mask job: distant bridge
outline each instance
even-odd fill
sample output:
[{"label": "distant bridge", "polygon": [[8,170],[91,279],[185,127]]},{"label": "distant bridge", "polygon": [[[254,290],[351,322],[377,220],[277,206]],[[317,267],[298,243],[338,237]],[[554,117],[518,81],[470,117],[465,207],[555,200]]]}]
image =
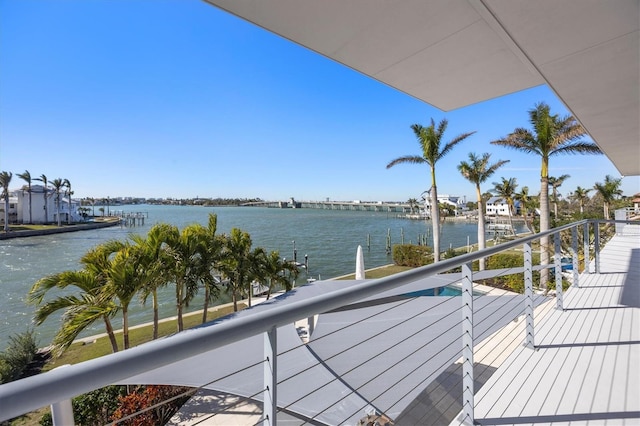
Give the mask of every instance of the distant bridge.
[{"label": "distant bridge", "polygon": [[[278,208],[307,208],[331,210],[370,211],[375,212],[390,212],[407,214],[412,212],[411,206],[407,203],[378,202],[346,201],[299,201],[292,200],[288,201],[270,201],[250,202],[242,204],[242,206]],[[414,204],[414,211],[417,211],[416,207]]]}]

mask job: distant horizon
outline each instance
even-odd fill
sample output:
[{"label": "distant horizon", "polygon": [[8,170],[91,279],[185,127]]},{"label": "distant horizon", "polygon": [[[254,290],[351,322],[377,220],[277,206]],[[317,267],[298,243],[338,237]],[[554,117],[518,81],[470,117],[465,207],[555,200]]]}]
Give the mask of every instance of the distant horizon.
[{"label": "distant horizon", "polygon": [[[481,186],[484,193],[503,178],[517,178],[518,189],[527,186],[532,194],[540,190],[540,158],[490,144],[520,127],[529,127],[528,111],[541,101],[549,105],[553,114],[568,115],[569,111],[549,87],[542,85],[452,111],[445,112],[199,0],[117,2],[73,0],[58,3],[45,0],[0,0],[0,53],[3,65],[0,83],[0,170],[14,173],[13,184],[24,182],[15,175],[27,170],[34,176],[69,179],[78,199],[94,194],[102,198],[118,193],[151,198],[235,197],[238,193],[247,198],[319,200],[378,200],[419,198],[431,185],[428,165],[400,165],[386,170],[388,162],[403,155],[420,155],[420,148],[410,125],[449,120],[443,143],[465,132],[476,132],[436,164],[438,192],[475,199],[475,186],[463,178],[456,167],[472,153],[491,153],[491,161],[511,160]],[[607,176],[622,177],[606,156],[553,156],[549,166],[550,176],[571,175],[558,190],[566,195],[578,187],[591,188]],[[640,176],[621,178],[624,194],[640,193]]]}]

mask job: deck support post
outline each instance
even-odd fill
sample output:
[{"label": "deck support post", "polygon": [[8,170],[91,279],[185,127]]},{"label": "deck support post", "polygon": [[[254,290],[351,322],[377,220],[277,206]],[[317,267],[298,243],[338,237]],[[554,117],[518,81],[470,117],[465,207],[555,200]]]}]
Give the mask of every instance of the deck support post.
[{"label": "deck support post", "polygon": [[572,285],[579,288],[579,273],[578,268],[579,270],[578,248],[577,227],[573,227],[571,230],[572,236],[572,270],[573,274]]},{"label": "deck support post", "polygon": [[600,237],[599,224],[598,222],[594,222],[594,246],[595,268],[595,273],[598,274],[600,273]]},{"label": "deck support post", "polygon": [[277,330],[275,326],[264,333],[264,364],[263,368],[264,376],[263,407],[263,413],[262,426],[275,426],[277,423],[276,417],[277,409]]},{"label": "deck support post", "polygon": [[473,276],[471,263],[462,264],[462,333],[462,340],[463,346],[462,350],[463,364],[463,410],[462,412],[463,416],[462,423],[471,425],[474,425],[474,374],[473,370],[474,358],[473,352],[474,348],[473,335]]},{"label": "deck support post", "polygon": [[556,309],[563,310],[563,294],[562,281],[561,248],[561,237],[558,231],[554,236],[554,271],[556,286]]},{"label": "deck support post", "polygon": [[586,222],[583,227],[583,237],[584,271],[585,274],[589,274],[590,262],[590,255],[589,232],[589,222]]},{"label": "deck support post", "polygon": [[531,243],[524,243],[524,273],[525,295],[525,305],[526,329],[525,346],[529,347],[533,349],[535,347],[534,336],[534,320],[533,297],[533,284],[532,273],[533,269],[532,264],[532,248]]}]

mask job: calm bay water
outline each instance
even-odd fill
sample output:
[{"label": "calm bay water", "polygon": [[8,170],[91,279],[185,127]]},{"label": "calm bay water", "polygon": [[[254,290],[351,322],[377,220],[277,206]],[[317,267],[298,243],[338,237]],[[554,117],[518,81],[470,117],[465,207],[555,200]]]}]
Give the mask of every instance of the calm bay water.
[{"label": "calm bay water", "polygon": [[[392,244],[400,244],[403,234],[405,243],[416,242],[420,234],[430,234],[430,222],[397,218],[392,214],[369,212],[305,209],[280,209],[237,207],[219,207],[133,205],[116,207],[127,212],[148,212],[144,226],[124,228],[118,227],[37,237],[19,238],[0,241],[0,285],[4,296],[0,301],[0,351],[6,347],[9,336],[26,330],[30,327],[34,308],[25,303],[27,291],[37,280],[49,274],[80,268],[79,258],[90,248],[110,239],[125,240],[132,233],[145,235],[153,224],[163,222],[175,225],[181,229],[188,224],[199,223],[206,225],[209,213],[218,215],[218,233],[228,233],[234,226],[251,234],[254,247],[263,247],[269,251],[278,250],[281,256],[292,260],[295,242],[298,262],[303,262],[306,254],[309,260],[309,277],[326,279],[354,272],[357,246],[362,245],[366,269],[391,263],[392,259],[385,251],[387,232],[391,235]],[[468,240],[472,244],[476,242],[477,225],[473,223],[449,222],[443,225],[441,241],[442,248],[466,246]],[[40,347],[49,344],[59,325],[59,317],[52,317],[36,329]],[[131,314],[132,325],[147,322],[152,320],[150,305],[143,307],[134,301]],[[173,293],[169,287],[162,295],[161,318],[174,315]],[[100,323],[85,332],[83,336],[104,332]],[[201,301],[197,298],[189,308],[194,311],[200,307]],[[298,283],[306,282],[307,275],[302,270]],[[370,235],[370,250],[367,249],[367,235]],[[114,326],[119,327],[120,319],[116,318]]]}]

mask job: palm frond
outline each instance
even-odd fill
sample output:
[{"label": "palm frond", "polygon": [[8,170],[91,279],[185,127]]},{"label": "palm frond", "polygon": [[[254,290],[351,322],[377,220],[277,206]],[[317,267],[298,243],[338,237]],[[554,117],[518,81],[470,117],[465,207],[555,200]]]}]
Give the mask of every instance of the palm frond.
[{"label": "palm frond", "polygon": [[406,156],[400,157],[393,160],[387,164],[386,168],[388,169],[398,164],[406,163],[409,164],[422,164],[426,163],[426,160],[422,157],[413,155],[408,155]]}]

